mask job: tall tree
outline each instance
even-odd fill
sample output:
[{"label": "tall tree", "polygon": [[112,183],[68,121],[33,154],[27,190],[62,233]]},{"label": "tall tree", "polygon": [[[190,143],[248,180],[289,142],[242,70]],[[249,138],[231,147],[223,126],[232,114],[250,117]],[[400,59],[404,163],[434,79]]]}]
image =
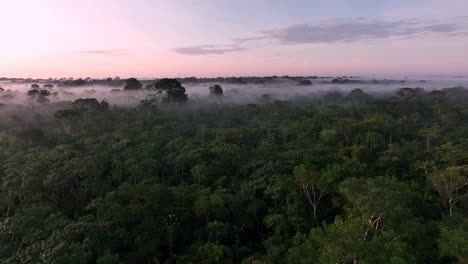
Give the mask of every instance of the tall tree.
[{"label": "tall tree", "polygon": [[130,78],[126,80],[125,79],[125,83],[124,90],[137,90],[142,89],[143,85],[142,84],[138,79],[134,78]]},{"label": "tall tree", "polygon": [[217,84],[216,85],[209,87],[210,95],[217,96],[222,96],[223,94],[223,90],[221,86]]},{"label": "tall tree", "polygon": [[61,123],[65,132],[68,134],[71,132],[72,126],[75,123],[82,117],[81,113],[75,110],[60,110],[55,113],[55,118],[59,120]]},{"label": "tall tree", "polygon": [[463,165],[461,166],[452,166],[442,170],[437,170],[432,173],[429,177],[430,181],[442,200],[445,208],[447,208],[449,215],[453,216],[456,206],[461,202],[464,203],[460,206],[467,207],[468,203],[468,165]]},{"label": "tall tree", "polygon": [[154,90],[155,90],[157,94],[159,94],[163,95],[163,100],[167,102],[171,102],[178,103],[187,101],[188,97],[187,98],[186,90],[177,79],[171,79],[165,78],[158,81],[154,84]]}]

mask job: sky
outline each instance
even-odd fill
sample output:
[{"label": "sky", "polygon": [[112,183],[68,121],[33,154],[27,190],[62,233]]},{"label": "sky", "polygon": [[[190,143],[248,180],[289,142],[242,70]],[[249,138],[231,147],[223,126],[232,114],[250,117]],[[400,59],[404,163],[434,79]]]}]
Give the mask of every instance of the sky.
[{"label": "sky", "polygon": [[468,0],[283,0],[73,0],[0,0],[0,77],[58,78],[63,77],[101,78],[118,76],[143,78],[188,77],[303,75],[417,76],[468,76]]}]

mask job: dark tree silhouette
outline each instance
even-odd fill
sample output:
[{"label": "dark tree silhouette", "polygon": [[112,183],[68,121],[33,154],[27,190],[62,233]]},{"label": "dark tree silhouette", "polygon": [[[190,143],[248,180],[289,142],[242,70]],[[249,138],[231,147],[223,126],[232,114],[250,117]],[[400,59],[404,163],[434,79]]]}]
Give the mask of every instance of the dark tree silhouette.
[{"label": "dark tree silhouette", "polygon": [[142,85],[140,81],[135,78],[130,78],[125,81],[126,85],[125,84],[124,90],[138,90],[142,88]]},{"label": "dark tree silhouette", "polygon": [[312,82],[309,80],[303,80],[299,82],[298,85],[301,86],[308,86],[312,85]]},{"label": "dark tree silhouette", "polygon": [[97,99],[93,98],[80,98],[76,100],[72,103],[72,104],[74,108],[80,111],[89,112],[102,111],[106,111],[110,108],[109,107],[108,103],[104,101],[99,102]]},{"label": "dark tree silhouette", "polygon": [[364,92],[360,89],[353,89],[349,94],[345,96],[344,101],[349,104],[354,105],[358,105],[363,104],[367,102],[369,102],[374,99],[373,98],[372,96]]},{"label": "dark tree silhouette", "polygon": [[154,90],[155,90],[157,94],[162,94],[163,96],[163,100],[169,102],[183,102],[187,101],[187,96],[185,88],[184,88],[178,80],[174,79],[171,79],[165,78],[158,81],[154,84]]},{"label": "dark tree silhouette", "polygon": [[217,85],[212,86],[209,88],[210,92],[210,95],[217,96],[222,96],[223,94],[223,90],[221,86],[216,84]]},{"label": "dark tree silhouette", "polygon": [[43,90],[33,89],[27,92],[27,97],[28,95],[31,99],[31,100],[35,101],[39,103],[47,103],[51,101],[48,98],[52,93],[47,90]]}]

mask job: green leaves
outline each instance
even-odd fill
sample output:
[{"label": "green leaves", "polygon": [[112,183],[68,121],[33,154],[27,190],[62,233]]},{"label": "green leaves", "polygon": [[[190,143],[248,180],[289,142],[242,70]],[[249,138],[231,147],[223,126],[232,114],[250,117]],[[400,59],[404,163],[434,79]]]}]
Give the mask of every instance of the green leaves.
[{"label": "green leaves", "polygon": [[442,255],[454,257],[458,260],[459,263],[466,263],[468,260],[468,220],[461,216],[460,217],[445,219],[439,226],[440,233],[440,237],[438,240],[439,247]]},{"label": "green leaves", "polygon": [[[91,98],[57,104],[50,114],[44,113],[29,124],[32,115],[17,113],[26,122],[0,119],[0,263],[15,263],[306,263],[466,263],[466,204],[468,150],[466,109],[446,104],[449,96],[430,98],[425,95],[408,95],[413,90],[403,90],[403,97],[366,102],[370,98],[359,89],[346,96],[339,93],[328,94],[324,100],[301,98],[293,102],[275,101],[275,95],[265,96],[255,105],[221,105],[192,108],[156,105],[153,95],[133,108],[109,107],[107,103]],[[179,82],[166,79],[159,84],[159,92],[170,102],[185,102],[185,91]],[[330,105],[346,103],[346,107]],[[52,122],[53,111],[57,122]]]},{"label": "green leaves", "polygon": [[417,196],[413,194],[408,184],[402,182],[398,182],[395,178],[382,177],[378,177],[373,179],[355,178],[347,179],[340,184],[339,191],[352,207],[347,207],[347,211],[350,216],[365,220],[369,220],[374,215],[382,218],[386,226],[390,225],[395,229],[410,219],[411,215],[411,204],[415,204]]},{"label": "green leaves", "polygon": [[429,176],[429,180],[432,184],[434,188],[438,193],[442,201],[443,206],[447,209],[450,216],[453,216],[457,207],[460,206],[462,210],[467,208],[468,204],[468,165],[464,165],[462,166],[454,166],[448,167],[443,170],[436,170]]}]

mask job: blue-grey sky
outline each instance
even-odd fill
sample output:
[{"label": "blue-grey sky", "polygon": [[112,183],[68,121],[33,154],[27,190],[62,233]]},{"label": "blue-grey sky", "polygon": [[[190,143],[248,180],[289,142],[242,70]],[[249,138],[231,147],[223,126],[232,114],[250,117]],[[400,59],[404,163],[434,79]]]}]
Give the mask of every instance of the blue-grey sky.
[{"label": "blue-grey sky", "polygon": [[373,0],[336,0],[320,1],[292,0],[288,1],[272,0],[174,0],[170,1],[154,0],[40,0],[19,0],[2,3],[2,13],[0,17],[0,29],[4,37],[0,51],[0,75],[13,76],[53,77],[70,76],[80,77],[131,76],[143,77],[182,76],[281,75],[468,75],[468,0]]}]

